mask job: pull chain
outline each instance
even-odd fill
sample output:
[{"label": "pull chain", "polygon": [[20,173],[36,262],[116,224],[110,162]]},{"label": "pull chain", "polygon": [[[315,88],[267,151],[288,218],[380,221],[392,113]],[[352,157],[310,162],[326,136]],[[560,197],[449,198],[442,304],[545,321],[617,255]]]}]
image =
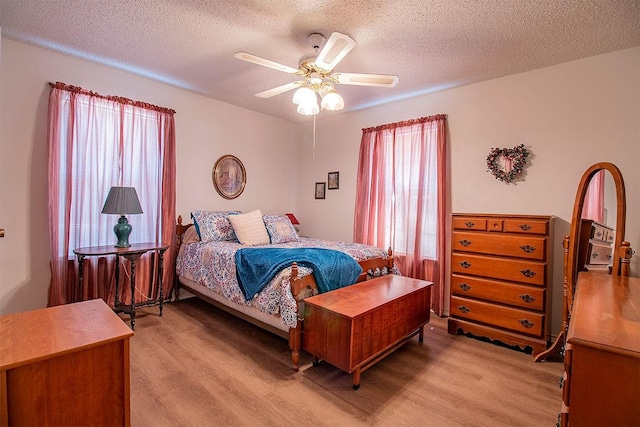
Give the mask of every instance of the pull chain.
[{"label": "pull chain", "polygon": [[316,115],[313,115],[313,149],[312,158],[315,159],[315,155],[316,139]]}]

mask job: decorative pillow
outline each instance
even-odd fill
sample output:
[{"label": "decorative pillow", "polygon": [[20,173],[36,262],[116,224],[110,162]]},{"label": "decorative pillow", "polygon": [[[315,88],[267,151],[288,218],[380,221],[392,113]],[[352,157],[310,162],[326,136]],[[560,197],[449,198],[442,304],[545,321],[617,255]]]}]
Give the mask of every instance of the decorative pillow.
[{"label": "decorative pillow", "polygon": [[229,215],[238,212],[218,211],[203,211],[197,210],[192,212],[191,216],[194,221],[194,225],[197,233],[201,241],[205,242],[210,241],[237,241],[237,239],[233,228],[228,219]]},{"label": "decorative pillow", "polygon": [[228,218],[240,243],[244,245],[253,245],[266,244],[270,243],[269,235],[264,224],[260,210],[255,210],[244,214],[230,215]]},{"label": "decorative pillow", "polygon": [[182,237],[182,244],[197,242],[201,240],[198,236],[195,225],[187,229],[184,233]]},{"label": "decorative pillow", "polygon": [[272,244],[291,242],[299,240],[299,236],[289,218],[285,216],[269,215],[263,215],[263,219]]}]

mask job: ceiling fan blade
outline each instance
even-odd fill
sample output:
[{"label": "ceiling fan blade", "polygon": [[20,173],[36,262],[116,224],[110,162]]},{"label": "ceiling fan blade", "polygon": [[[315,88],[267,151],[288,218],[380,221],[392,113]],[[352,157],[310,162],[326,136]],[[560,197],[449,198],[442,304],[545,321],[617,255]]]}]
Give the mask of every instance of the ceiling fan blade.
[{"label": "ceiling fan blade", "polygon": [[256,56],[245,52],[237,52],[233,54],[235,58],[250,62],[259,65],[285,72],[287,73],[294,74],[298,72],[298,69],[293,68],[279,63]]},{"label": "ceiling fan blade", "polygon": [[261,98],[268,98],[280,94],[298,87],[304,82],[302,81],[298,81],[290,83],[278,87],[261,92],[254,95]]},{"label": "ceiling fan blade", "polygon": [[347,73],[334,73],[330,76],[332,81],[339,84],[386,87],[395,87],[399,81],[399,77],[395,75],[371,74]]},{"label": "ceiling fan blade", "polygon": [[347,35],[337,32],[333,32],[318,55],[315,61],[315,65],[320,68],[327,71],[331,71],[357,43]]}]

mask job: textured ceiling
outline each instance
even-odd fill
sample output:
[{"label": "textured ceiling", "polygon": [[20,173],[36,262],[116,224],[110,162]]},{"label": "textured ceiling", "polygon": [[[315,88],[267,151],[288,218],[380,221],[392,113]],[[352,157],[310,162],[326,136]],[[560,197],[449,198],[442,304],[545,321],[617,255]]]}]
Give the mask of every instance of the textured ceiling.
[{"label": "textured ceiling", "polygon": [[[225,102],[293,122],[304,122],[310,119],[297,114],[291,101],[292,91],[266,99],[254,97],[256,93],[297,80],[296,76],[235,59],[233,52],[244,51],[297,68],[299,56],[312,51],[307,42],[309,33],[320,32],[328,36],[334,31],[348,34],[358,43],[334,70],[340,72],[394,74],[399,76],[399,84],[394,88],[338,85],[337,89],[345,99],[345,112],[430,92],[463,85],[640,45],[640,0],[408,0],[404,1],[326,0],[240,0],[236,1],[178,0],[0,0],[0,24],[2,36],[127,70]],[[319,118],[340,112],[320,111]]]}]

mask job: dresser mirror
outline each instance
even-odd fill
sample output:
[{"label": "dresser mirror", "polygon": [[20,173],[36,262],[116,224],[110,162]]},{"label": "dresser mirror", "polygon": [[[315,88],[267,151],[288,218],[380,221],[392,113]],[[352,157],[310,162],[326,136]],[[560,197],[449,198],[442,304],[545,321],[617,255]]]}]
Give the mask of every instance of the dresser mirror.
[{"label": "dresser mirror", "polygon": [[[614,164],[604,162],[595,164],[585,171],[578,186],[571,221],[570,233],[568,237],[568,246],[564,250],[568,252],[565,257],[565,285],[570,296],[572,295],[578,272],[585,267],[578,265],[578,253],[585,248],[580,248],[582,227],[582,215],[586,198],[592,179],[601,171],[605,171],[604,187],[605,191],[605,206],[612,206],[607,209],[607,223],[614,224],[613,253],[611,261],[611,274],[619,275],[623,274],[621,263],[621,257],[618,252],[624,240],[626,217],[626,200],[624,180],[620,171]],[[609,181],[611,190],[607,192],[607,181]],[[615,222],[611,216],[615,214]],[[615,204],[611,201],[614,196]]]},{"label": "dresser mirror", "polygon": [[603,269],[592,269],[604,273],[618,275],[629,275],[629,262],[632,252],[628,242],[624,241],[626,218],[626,200],[624,180],[620,171],[613,163],[603,162],[593,165],[585,171],[578,185],[571,219],[570,234],[566,236],[563,243],[564,253],[564,284],[563,323],[562,328],[553,345],[546,351],[538,355],[534,361],[555,359],[558,354],[562,357],[562,353],[571,310],[577,277],[579,272],[585,269],[585,261],[579,258],[580,253],[588,252],[584,245],[588,245],[590,241],[580,238],[585,231],[588,235],[589,231],[582,229],[584,223],[583,214],[586,197],[593,179],[601,171],[605,171],[604,185],[606,217],[604,221],[612,227],[613,235],[611,246],[611,262],[606,262]]},{"label": "dresser mirror", "polygon": [[593,175],[587,187],[581,218],[580,230],[578,234],[577,261],[575,268],[576,273],[582,271],[597,273],[610,273],[612,268],[614,241],[616,231],[617,211],[617,199],[615,183],[612,173],[606,169],[602,169]]}]

